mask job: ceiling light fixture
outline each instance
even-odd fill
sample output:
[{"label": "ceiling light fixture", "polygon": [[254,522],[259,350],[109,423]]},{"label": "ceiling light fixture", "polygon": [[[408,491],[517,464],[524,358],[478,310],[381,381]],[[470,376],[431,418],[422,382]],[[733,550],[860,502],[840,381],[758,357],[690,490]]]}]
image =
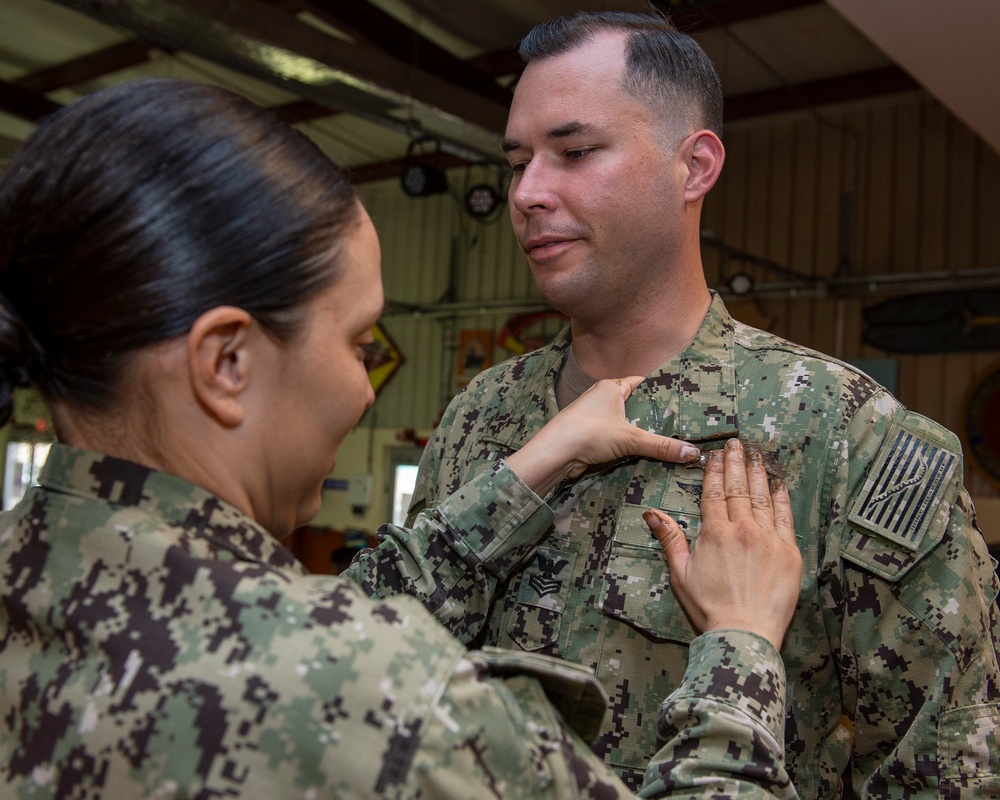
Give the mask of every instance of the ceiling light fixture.
[{"label": "ceiling light fixture", "polygon": [[482,218],[488,217],[494,213],[503,200],[496,188],[484,183],[475,185],[469,189],[465,196],[465,209],[471,216]]},{"label": "ceiling light fixture", "polygon": [[[407,149],[406,162],[400,180],[404,192],[411,197],[421,197],[444,193],[448,187],[446,175],[439,165],[440,153],[440,142],[432,137],[421,137],[410,142]],[[433,159],[429,162],[425,157],[418,163],[414,162],[418,155],[414,152],[420,145],[434,144],[434,149],[432,155]]]}]

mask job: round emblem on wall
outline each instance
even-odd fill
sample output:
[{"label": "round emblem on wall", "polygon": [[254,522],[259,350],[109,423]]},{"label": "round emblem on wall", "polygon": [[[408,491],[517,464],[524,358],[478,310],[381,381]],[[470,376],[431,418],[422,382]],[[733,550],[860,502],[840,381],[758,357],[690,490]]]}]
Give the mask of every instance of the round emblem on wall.
[{"label": "round emblem on wall", "polygon": [[1000,488],[1000,362],[996,362],[974,380],[967,393],[965,407],[963,436],[966,452],[972,459],[973,466],[990,481]]}]

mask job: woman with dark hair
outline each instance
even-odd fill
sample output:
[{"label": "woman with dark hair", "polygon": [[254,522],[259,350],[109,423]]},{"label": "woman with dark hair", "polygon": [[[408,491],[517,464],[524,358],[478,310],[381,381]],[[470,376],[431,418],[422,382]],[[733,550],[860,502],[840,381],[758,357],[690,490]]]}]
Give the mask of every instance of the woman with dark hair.
[{"label": "woman with dark hair", "polygon": [[[584,744],[606,704],[588,669],[537,657],[467,651],[411,597],[374,601],[346,578],[309,575],[276,540],[315,515],[340,442],[374,400],[364,363],[373,327],[383,308],[377,233],[342,172],[303,136],[236,94],[199,84],[152,78],[95,92],[44,121],[9,164],[0,186],[0,422],[10,418],[13,388],[35,384],[49,403],[58,437],[35,487],[0,522],[0,777],[4,797],[607,797],[628,792]],[[693,557],[679,528],[668,518],[650,523],[676,571],[675,587],[704,631],[737,627],[761,636],[761,685],[729,703],[706,697],[712,663],[692,663],[691,679],[664,703],[664,727],[674,726],[674,739],[651,765],[650,794],[670,794],[673,775],[699,736],[724,736],[759,749],[762,776],[735,779],[769,793],[784,781],[779,733],[784,675],[774,649],[795,608],[798,562],[784,488],[770,488],[764,468],[734,448],[707,463],[701,552],[733,535],[747,552],[781,565],[766,591],[737,592],[715,579],[707,558]],[[692,447],[628,425],[623,407],[638,378],[598,383],[521,449],[416,522],[441,543],[459,518],[485,542],[504,536],[509,560],[521,557],[550,519],[542,496],[590,466],[633,455],[682,463],[699,457]],[[387,528],[389,548],[406,539],[406,530]],[[442,544],[442,570],[462,568]]]}]

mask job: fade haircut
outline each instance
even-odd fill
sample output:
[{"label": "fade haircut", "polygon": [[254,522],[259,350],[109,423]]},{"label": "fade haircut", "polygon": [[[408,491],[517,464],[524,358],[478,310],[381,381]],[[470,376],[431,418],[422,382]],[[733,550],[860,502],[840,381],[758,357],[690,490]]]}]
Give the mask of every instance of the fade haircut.
[{"label": "fade haircut", "polygon": [[518,53],[526,64],[570,51],[584,44],[599,33],[617,32],[626,34],[626,60],[623,79],[623,90],[655,110],[667,126],[675,125],[679,117],[699,129],[709,129],[721,138],[723,123],[723,100],[720,80],[711,61],[694,39],[676,29],[668,18],[658,13],[598,12],[577,11],[536,26],[520,42]]}]

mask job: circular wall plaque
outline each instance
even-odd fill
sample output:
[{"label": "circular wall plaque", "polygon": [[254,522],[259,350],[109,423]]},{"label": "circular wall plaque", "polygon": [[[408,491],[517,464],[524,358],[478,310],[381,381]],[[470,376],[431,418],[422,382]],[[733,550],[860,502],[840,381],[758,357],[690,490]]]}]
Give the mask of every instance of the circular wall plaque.
[{"label": "circular wall plaque", "polygon": [[1000,363],[999,361],[975,378],[966,395],[963,436],[965,448],[974,466],[991,482],[1000,487]]}]

